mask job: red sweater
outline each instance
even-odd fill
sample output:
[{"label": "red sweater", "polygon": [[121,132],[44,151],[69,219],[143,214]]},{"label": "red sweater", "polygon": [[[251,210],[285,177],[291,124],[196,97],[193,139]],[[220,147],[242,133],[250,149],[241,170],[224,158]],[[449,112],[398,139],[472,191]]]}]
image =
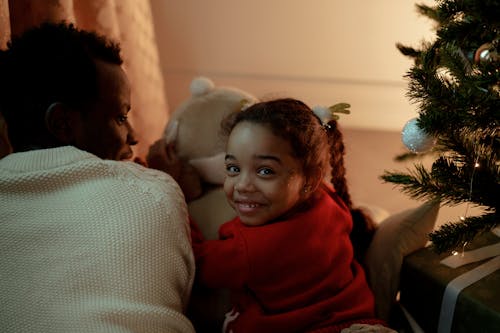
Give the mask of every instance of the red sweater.
[{"label": "red sweater", "polygon": [[222,225],[219,231],[220,240],[195,241],[193,245],[197,264],[197,273],[201,283],[212,288],[227,288],[231,290],[234,309],[240,314],[228,326],[234,333],[249,332],[287,332],[302,332],[331,327],[320,332],[336,332],[354,322],[379,323],[374,316],[374,300],[361,267],[353,258],[353,251],[349,235],[352,228],[352,219],[348,209],[336,194],[320,190],[319,198],[309,210],[295,214],[292,218],[260,226],[249,227],[244,225],[236,218]]}]

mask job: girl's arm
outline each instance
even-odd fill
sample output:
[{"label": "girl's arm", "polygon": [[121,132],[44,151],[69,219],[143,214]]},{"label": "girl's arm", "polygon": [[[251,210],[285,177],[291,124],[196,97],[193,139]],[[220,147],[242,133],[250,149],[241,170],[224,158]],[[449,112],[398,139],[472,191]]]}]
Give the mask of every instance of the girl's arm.
[{"label": "girl's arm", "polygon": [[220,228],[221,240],[213,240],[195,241],[193,238],[193,248],[195,256],[197,274],[197,278],[203,285],[213,288],[240,288],[248,281],[249,269],[245,244],[244,240],[235,228],[228,222]]}]

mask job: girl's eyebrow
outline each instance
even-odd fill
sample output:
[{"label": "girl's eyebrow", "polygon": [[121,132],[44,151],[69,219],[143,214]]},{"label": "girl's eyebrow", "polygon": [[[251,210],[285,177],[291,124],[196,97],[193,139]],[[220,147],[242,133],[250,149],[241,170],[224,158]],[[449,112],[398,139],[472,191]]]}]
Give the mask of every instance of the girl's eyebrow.
[{"label": "girl's eyebrow", "polygon": [[[282,164],[282,162],[280,158],[276,156],[272,155],[255,155],[255,158],[261,160],[272,160],[280,164]],[[236,160],[236,159],[233,155],[229,154],[226,154],[225,157],[225,161],[232,160]]]},{"label": "girl's eyebrow", "polygon": [[256,155],[257,160],[258,159],[265,160],[271,160],[275,161],[280,164],[282,164],[282,162],[280,158],[276,156],[272,155]]}]

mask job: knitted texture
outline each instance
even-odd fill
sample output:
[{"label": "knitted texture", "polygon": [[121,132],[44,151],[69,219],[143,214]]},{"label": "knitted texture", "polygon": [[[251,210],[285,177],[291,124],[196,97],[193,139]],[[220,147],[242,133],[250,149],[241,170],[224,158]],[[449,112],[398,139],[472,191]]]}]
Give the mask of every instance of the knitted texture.
[{"label": "knitted texture", "polygon": [[50,149],[11,154],[0,160],[0,300],[0,332],[86,332],[194,332],[192,325],[183,314],[189,298],[194,275],[194,261],[191,248],[186,204],[180,189],[170,176],[158,171],[145,168],[132,162],[106,161],[72,147]]}]

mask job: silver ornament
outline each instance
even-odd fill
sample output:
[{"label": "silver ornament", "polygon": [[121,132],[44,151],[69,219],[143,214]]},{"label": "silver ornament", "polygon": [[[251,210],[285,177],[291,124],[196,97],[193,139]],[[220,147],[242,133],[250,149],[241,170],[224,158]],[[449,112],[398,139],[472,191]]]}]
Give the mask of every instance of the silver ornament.
[{"label": "silver ornament", "polygon": [[436,140],[419,127],[417,122],[417,118],[413,118],[407,122],[403,128],[402,133],[402,140],[405,146],[411,151],[415,153],[422,153],[427,151],[432,148]]},{"label": "silver ornament", "polygon": [[492,61],[497,61],[498,59],[498,54],[494,45],[494,43],[486,43],[482,45],[476,50],[476,51],[474,55],[474,61],[477,63],[486,63]]}]

